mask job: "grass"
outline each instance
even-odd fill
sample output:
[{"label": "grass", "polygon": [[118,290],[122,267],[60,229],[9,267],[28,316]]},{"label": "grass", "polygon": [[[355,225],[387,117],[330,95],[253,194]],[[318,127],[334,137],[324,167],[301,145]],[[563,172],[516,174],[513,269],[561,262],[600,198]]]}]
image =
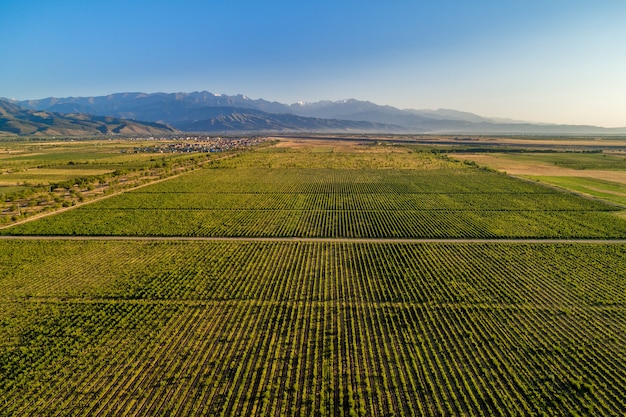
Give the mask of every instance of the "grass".
[{"label": "grass", "polygon": [[626,207],[626,184],[585,177],[570,177],[548,176],[537,176],[532,179],[545,183],[556,186],[600,199],[616,203]]},{"label": "grass", "polygon": [[477,162],[482,165],[505,172],[563,188],[570,191],[594,197],[626,208],[626,159],[623,155],[600,153],[563,152],[539,153],[532,153],[499,153],[455,155],[455,157]]},{"label": "grass", "polygon": [[16,185],[28,183],[33,184],[47,184],[61,182],[79,177],[88,176],[96,176],[113,172],[115,168],[86,168],[81,166],[77,168],[43,168],[30,171],[10,173],[0,176],[0,186]]},{"label": "grass", "polygon": [[561,153],[547,153],[543,154],[539,153],[521,154],[507,154],[507,158],[516,161],[530,163],[541,163],[578,170],[613,170],[622,171],[626,170],[626,156],[620,155],[601,153],[559,152]]}]

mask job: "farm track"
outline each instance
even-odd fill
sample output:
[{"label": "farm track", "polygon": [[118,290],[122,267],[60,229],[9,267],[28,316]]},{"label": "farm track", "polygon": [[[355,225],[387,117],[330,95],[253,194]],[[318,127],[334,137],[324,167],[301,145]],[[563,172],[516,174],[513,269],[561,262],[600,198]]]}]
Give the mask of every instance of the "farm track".
[{"label": "farm track", "polygon": [[626,244],[626,239],[574,239],[570,238],[558,239],[514,238],[312,238],[290,237],[206,237],[162,236],[72,236],[56,235],[52,236],[40,235],[36,236],[30,235],[8,235],[0,236],[0,240],[71,241],[153,241],[174,242],[181,241],[232,242],[299,243],[377,243],[400,244],[448,243],[459,244],[469,244],[473,243],[480,244],[500,243],[509,244],[599,244]]},{"label": "farm track", "polygon": [[[359,309],[366,307],[385,309],[390,307],[399,308],[409,306],[428,308],[434,307],[451,309],[458,308],[467,308],[470,304],[473,309],[508,311],[523,311],[527,312],[534,311],[553,311],[555,307],[536,304],[504,305],[497,305],[486,303],[452,302],[414,301],[369,301],[365,300],[351,301],[341,301],[332,300],[254,300],[254,305],[258,307],[279,307],[286,304],[306,306],[316,308],[322,308],[326,305],[340,303],[340,308],[350,308]],[[243,302],[250,302],[250,300],[232,299],[159,299],[151,298],[141,299],[137,298],[101,297],[96,298],[76,297],[30,297],[0,297],[0,303],[18,301],[22,302],[43,303],[100,304],[167,305],[186,307],[211,306],[220,306],[237,307]],[[577,308],[569,306],[570,310],[616,311],[621,310],[622,306],[610,305],[596,305]]]}]

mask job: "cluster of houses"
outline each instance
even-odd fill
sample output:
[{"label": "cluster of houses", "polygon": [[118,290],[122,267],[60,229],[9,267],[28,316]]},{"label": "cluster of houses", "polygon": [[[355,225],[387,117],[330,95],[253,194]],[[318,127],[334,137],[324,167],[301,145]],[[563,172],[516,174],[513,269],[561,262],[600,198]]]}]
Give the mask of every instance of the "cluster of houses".
[{"label": "cluster of houses", "polygon": [[156,138],[136,138],[144,141],[149,140],[160,141],[154,145],[142,146],[133,148],[133,153],[198,153],[219,152],[242,147],[255,145],[266,141],[268,138],[254,136],[252,137],[221,137],[199,136],[195,137],[189,136],[184,137]]}]

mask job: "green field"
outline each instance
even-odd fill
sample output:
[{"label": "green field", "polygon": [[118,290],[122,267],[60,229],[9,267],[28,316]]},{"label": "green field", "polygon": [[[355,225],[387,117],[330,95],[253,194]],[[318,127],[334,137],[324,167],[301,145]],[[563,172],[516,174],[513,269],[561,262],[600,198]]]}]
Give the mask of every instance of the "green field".
[{"label": "green field", "polygon": [[531,151],[499,152],[495,149],[485,149],[484,152],[479,152],[467,154],[458,153],[454,156],[485,166],[531,180],[558,187],[580,195],[593,198],[611,203],[622,208],[626,208],[626,155],[622,153],[583,152],[563,151],[541,152],[537,150]]},{"label": "green field", "polygon": [[580,170],[611,170],[622,171],[626,170],[626,155],[621,154],[593,153],[569,152],[552,152],[548,153],[511,153],[507,154],[507,158],[516,161],[528,163],[535,163],[535,162],[552,164],[556,166]]},{"label": "green field", "polygon": [[[263,416],[518,415],[626,415],[626,244],[621,239],[626,238],[626,221],[618,216],[615,207],[435,155],[394,146],[333,145],[316,143],[313,147],[275,147],[256,150],[171,179],[61,213],[1,230],[4,235],[61,235],[57,238],[24,236],[0,240],[0,416],[128,416],[247,415]],[[439,242],[395,242],[372,239],[441,237]],[[543,243],[501,241],[510,238],[558,238]],[[182,237],[238,237],[242,240],[182,239]],[[489,239],[481,242],[457,242],[452,238]],[[587,238],[585,244],[566,239]]]},{"label": "green field", "polygon": [[4,230],[10,234],[67,235],[198,236],[271,237],[430,238],[622,238],[626,237],[626,222],[613,214],[616,208],[594,200],[585,199],[425,153],[322,153],[268,149],[211,165],[212,169],[203,169],[166,182],[150,186],[39,221]]},{"label": "green field", "polygon": [[622,266],[626,263],[626,245],[260,243],[2,241],[1,369],[0,399],[5,405],[2,415],[249,415],[385,415],[450,414],[454,415],[573,414],[617,415],[626,411],[626,281]]},{"label": "green field", "polygon": [[152,142],[111,140],[71,141],[56,141],[40,139],[32,142],[16,141],[0,141],[0,192],[11,192],[9,186],[21,185],[23,189],[27,189],[29,185],[46,184],[64,181],[83,176],[100,175],[120,169],[126,170],[143,168],[154,164],[155,160],[180,158],[180,155],[161,155],[132,153],[133,148]]},{"label": "green field", "polygon": [[212,160],[229,157],[254,145],[258,147],[265,139],[257,137],[193,137],[150,139],[108,139],[76,139],[0,140],[0,227],[22,221],[30,217],[72,206],[152,182],[196,168]]},{"label": "green field", "polygon": [[600,199],[613,202],[626,208],[626,185],[621,183],[585,177],[540,176],[536,176],[532,178],[541,182],[560,187]]}]

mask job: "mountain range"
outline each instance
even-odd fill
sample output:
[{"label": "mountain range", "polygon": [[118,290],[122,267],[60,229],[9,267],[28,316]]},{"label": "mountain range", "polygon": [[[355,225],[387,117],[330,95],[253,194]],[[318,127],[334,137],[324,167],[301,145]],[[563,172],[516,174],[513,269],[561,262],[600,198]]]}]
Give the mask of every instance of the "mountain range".
[{"label": "mountain range", "polygon": [[101,135],[105,134],[126,135],[144,135],[167,134],[177,132],[172,127],[159,123],[131,121],[107,116],[97,116],[85,114],[64,114],[53,112],[26,109],[6,100],[0,99],[0,134],[11,135],[56,136]]},{"label": "mountain range", "polygon": [[106,96],[87,97],[48,98],[37,100],[11,101],[12,104],[34,112],[47,112],[58,115],[67,114],[77,118],[81,115],[90,115],[113,118],[117,120],[140,120],[158,124],[159,128],[170,126],[181,131],[214,133],[289,132],[427,133],[458,134],[626,134],[626,128],[606,128],[583,125],[538,124],[511,120],[489,118],[470,113],[447,109],[431,110],[404,110],[389,106],[378,105],[367,101],[350,100],[287,104],[259,99],[251,99],[242,95],[231,96],[203,91],[190,93],[119,93]]}]

